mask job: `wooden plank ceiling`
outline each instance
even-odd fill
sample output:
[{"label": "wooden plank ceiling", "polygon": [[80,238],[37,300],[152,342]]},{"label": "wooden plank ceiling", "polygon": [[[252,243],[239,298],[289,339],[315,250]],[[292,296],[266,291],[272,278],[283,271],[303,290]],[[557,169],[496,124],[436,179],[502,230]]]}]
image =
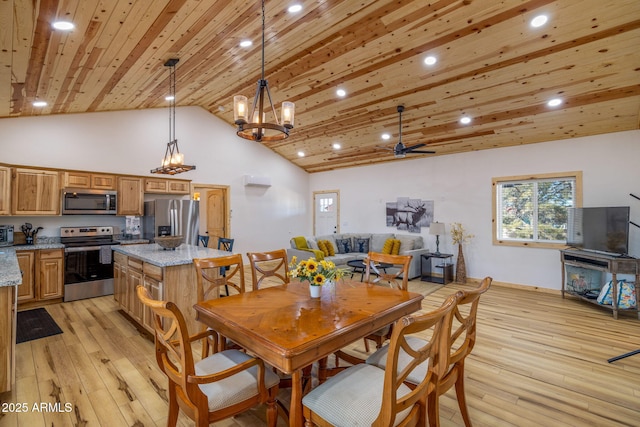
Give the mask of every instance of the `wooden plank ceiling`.
[{"label": "wooden plank ceiling", "polygon": [[[396,160],[390,150],[398,140],[398,105],[404,105],[402,140],[407,146],[422,143],[437,154],[413,154],[406,157],[434,156],[635,129],[640,128],[640,0],[317,0],[299,0],[304,9],[296,14],[287,11],[293,0],[266,0],[265,72],[277,110],[283,100],[296,102],[295,127],[287,140],[265,144],[309,173]],[[0,0],[0,117],[9,117],[167,107],[169,69],[162,65],[170,58],[177,58],[177,106],[198,105],[233,126],[232,98],[236,93],[252,98],[260,75],[261,41],[261,6],[258,0],[138,0]],[[50,23],[56,19],[70,20],[77,26],[70,33],[53,30]],[[546,25],[532,29],[530,19],[543,13],[550,17]],[[545,104],[550,98],[562,98],[563,104],[551,109]],[[428,54],[439,60],[430,67],[422,62]],[[36,98],[49,103],[39,110],[31,105]],[[254,41],[250,49],[238,46],[245,38]],[[463,114],[473,119],[467,126],[458,122]],[[338,87],[348,92],[344,99],[335,95]],[[180,140],[182,149],[188,154],[188,141]],[[385,131],[392,135],[386,142],[380,138]],[[176,135],[180,138],[180,122],[178,114]],[[339,150],[332,148],[334,142],[342,144]]]}]

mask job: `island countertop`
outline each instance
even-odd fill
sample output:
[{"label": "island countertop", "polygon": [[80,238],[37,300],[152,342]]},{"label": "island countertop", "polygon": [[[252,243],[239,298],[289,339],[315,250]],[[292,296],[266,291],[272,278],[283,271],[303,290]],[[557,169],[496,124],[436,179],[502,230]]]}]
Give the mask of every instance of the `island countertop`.
[{"label": "island countertop", "polygon": [[22,281],[22,276],[16,255],[15,249],[8,247],[0,247],[0,287],[21,285]]},{"label": "island countertop", "polygon": [[165,250],[157,244],[153,244],[119,245],[112,247],[114,251],[129,256],[134,257],[159,267],[164,267],[188,264],[192,263],[193,259],[200,258],[211,258],[227,256],[232,253],[224,251],[202,247],[183,244],[178,247],[174,250]]}]

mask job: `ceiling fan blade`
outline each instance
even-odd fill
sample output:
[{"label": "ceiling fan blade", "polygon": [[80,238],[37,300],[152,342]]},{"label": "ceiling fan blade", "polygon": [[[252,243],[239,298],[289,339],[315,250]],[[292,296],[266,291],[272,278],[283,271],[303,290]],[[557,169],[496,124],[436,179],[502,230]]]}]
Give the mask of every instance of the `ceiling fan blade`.
[{"label": "ceiling fan blade", "polygon": [[417,150],[409,150],[411,151],[407,151],[407,153],[419,153],[430,154],[434,154],[437,152],[433,151]]},{"label": "ceiling fan blade", "polygon": [[425,143],[420,143],[412,146],[406,147],[405,147],[403,151],[408,152],[412,151],[418,148],[420,148],[426,145]]}]

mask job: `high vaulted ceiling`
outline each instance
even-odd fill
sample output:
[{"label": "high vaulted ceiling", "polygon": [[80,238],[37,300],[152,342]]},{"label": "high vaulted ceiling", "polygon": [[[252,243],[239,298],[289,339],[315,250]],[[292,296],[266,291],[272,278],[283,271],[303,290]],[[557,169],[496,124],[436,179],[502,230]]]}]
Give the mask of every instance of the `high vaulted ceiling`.
[{"label": "high vaulted ceiling", "polygon": [[[411,154],[407,158],[441,155],[635,129],[640,128],[640,0],[298,0],[304,9],[294,14],[286,10],[295,0],[266,0],[266,75],[277,109],[285,99],[296,103],[295,127],[287,140],[264,144],[309,172],[314,172],[394,160],[393,153],[380,147],[394,147],[398,137],[397,105],[404,105],[402,138],[405,145],[424,143],[437,154]],[[168,68],[163,65],[169,58],[177,58],[177,106],[199,105],[233,126],[232,96],[240,93],[252,99],[260,73],[261,43],[261,6],[259,0],[0,0],[0,117],[9,117],[167,107]],[[77,26],[70,33],[51,29],[51,23],[56,19],[70,20]],[[550,20],[540,28],[530,27],[530,20],[543,12]],[[552,109],[545,104],[551,98],[562,98],[562,104]],[[422,61],[428,54],[437,57],[437,64],[429,66]],[[31,106],[36,98],[49,102],[42,110]],[[238,46],[244,38],[254,41],[250,49]],[[465,126],[458,121],[463,114],[473,119]],[[335,94],[339,87],[348,93],[343,99]],[[380,139],[384,131],[393,135],[389,141]],[[180,140],[182,149],[188,154],[188,141]],[[341,144],[339,151],[331,147],[334,141]],[[238,143],[256,144],[239,138]]]}]

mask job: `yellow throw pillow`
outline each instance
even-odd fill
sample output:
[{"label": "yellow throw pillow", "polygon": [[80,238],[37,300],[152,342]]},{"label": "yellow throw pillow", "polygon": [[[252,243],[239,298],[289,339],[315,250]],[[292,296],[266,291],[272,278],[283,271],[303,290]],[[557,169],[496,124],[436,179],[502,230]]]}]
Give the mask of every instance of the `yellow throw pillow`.
[{"label": "yellow throw pillow", "polygon": [[384,254],[391,254],[392,252],[394,241],[394,239],[390,238],[386,240],[384,244],[381,252]]},{"label": "yellow throw pillow", "polygon": [[394,239],[393,242],[393,246],[391,252],[392,255],[399,255],[401,241],[397,239]]},{"label": "yellow throw pillow", "polygon": [[303,236],[296,236],[298,237],[293,237],[293,240],[295,244],[297,249],[308,249],[308,246],[306,238]]},{"label": "yellow throw pillow", "polygon": [[335,254],[335,248],[331,241],[325,240],[327,241],[325,241],[328,252],[328,256],[334,256]]},{"label": "yellow throw pillow", "polygon": [[323,240],[319,240],[317,243],[320,251],[321,250],[323,252],[324,256],[328,256],[329,254],[329,252],[327,246],[327,241]]}]

